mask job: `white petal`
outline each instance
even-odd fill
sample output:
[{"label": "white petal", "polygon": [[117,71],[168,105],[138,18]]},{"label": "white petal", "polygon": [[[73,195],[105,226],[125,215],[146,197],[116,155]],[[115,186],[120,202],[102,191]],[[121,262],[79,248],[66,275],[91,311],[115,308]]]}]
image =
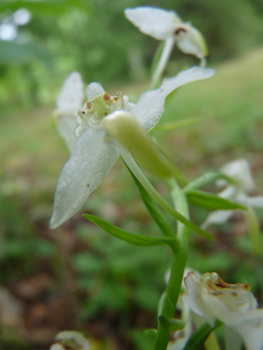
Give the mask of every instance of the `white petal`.
[{"label": "white petal", "polygon": [[241,348],[242,343],[243,343],[241,338],[240,335],[236,332],[234,327],[232,327],[224,325],[225,344],[225,346],[226,350],[240,350]]},{"label": "white petal", "polygon": [[240,194],[240,192],[237,192],[237,190],[236,186],[232,185],[228,185],[224,190],[219,193],[218,194],[219,197],[232,201],[235,201],[237,196],[241,197],[239,196],[243,194]]},{"label": "white petal", "polygon": [[176,76],[172,78],[165,79],[160,88],[143,93],[140,97],[137,104],[133,107],[130,111],[137,119],[142,127],[146,131],[150,131],[156,124],[159,120],[164,110],[165,98],[173,91],[179,87],[188,83],[204,79],[211,77],[214,73],[213,69],[209,69],[197,67],[193,67],[180,73]]},{"label": "white petal", "polygon": [[[249,164],[246,159],[239,159],[234,161],[233,161],[226,164],[220,169],[223,173],[233,179],[236,183],[239,188],[243,190],[243,192],[248,193],[254,188],[254,182],[251,173],[250,169]],[[219,184],[223,182],[218,181]]]},{"label": "white petal", "polygon": [[63,138],[67,145],[71,151],[78,137],[76,135],[76,130],[78,126],[77,117],[76,119],[65,116],[66,117],[63,116],[59,118],[57,123],[57,127],[60,134]]},{"label": "white petal", "polygon": [[209,214],[207,218],[203,224],[201,226],[204,230],[208,227],[213,224],[221,224],[226,222],[231,216],[233,212],[232,210],[218,210]]},{"label": "white petal", "polygon": [[190,54],[194,55],[200,59],[203,59],[206,55],[207,57],[208,52],[205,40],[202,34],[195,28],[188,24],[182,24],[177,26],[174,33],[178,33],[174,35],[178,47],[183,53]]},{"label": "white petal", "polygon": [[203,299],[202,294],[202,286],[200,278],[193,273],[189,273],[187,277],[184,280],[184,281],[186,287],[186,291],[182,297],[183,301],[193,310],[193,312],[201,316],[205,316],[211,324],[212,324],[215,318],[208,308],[207,307],[206,303]]},{"label": "white petal", "polygon": [[82,350],[89,350],[90,348],[90,343],[88,339],[84,337],[82,333],[75,331],[63,331],[59,333],[58,333],[56,337],[56,340],[62,344],[65,344],[63,348],[63,350],[65,346],[65,349],[69,347],[65,345],[69,343],[72,344],[72,348]]},{"label": "white petal", "polygon": [[83,98],[84,97],[83,90],[83,85],[82,81],[81,76],[78,72],[72,72],[66,80],[63,86],[60,94],[58,98],[57,99],[57,103],[58,109],[61,114],[62,115],[69,116],[74,115],[72,116],[77,116],[77,109],[81,107]]},{"label": "white petal", "polygon": [[244,341],[247,350],[263,350],[263,318],[261,318],[257,320],[244,322],[240,324],[236,327],[234,327],[235,331],[240,334],[240,335]]},{"label": "white petal", "polygon": [[54,211],[50,223],[50,228],[56,228],[67,220],[77,212],[83,205],[88,197],[100,184],[110,169],[114,164],[118,158],[119,152],[116,146],[111,142],[105,140],[106,133],[103,131],[98,131],[89,129],[82,134],[75,144],[70,158],[63,168],[61,172],[55,194]]},{"label": "white petal", "polygon": [[87,98],[88,100],[92,100],[93,99],[99,95],[104,94],[105,92],[105,91],[100,83],[94,82],[93,82],[89,84],[86,89]]},{"label": "white petal", "polygon": [[180,17],[173,11],[168,11],[158,8],[144,6],[138,7],[132,9],[128,8],[124,11],[126,18],[134,24],[141,32],[154,38],[158,40],[165,40],[168,36],[172,35],[177,22],[181,22]]},{"label": "white petal", "polygon": [[246,199],[247,203],[253,207],[259,207],[259,208],[263,207],[263,198],[262,196],[259,196],[255,197],[246,197]]}]

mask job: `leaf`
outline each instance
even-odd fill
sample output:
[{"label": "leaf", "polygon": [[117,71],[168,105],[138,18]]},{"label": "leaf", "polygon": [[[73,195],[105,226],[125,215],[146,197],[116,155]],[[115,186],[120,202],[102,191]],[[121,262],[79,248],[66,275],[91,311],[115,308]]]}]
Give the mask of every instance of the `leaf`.
[{"label": "leaf", "polygon": [[148,193],[127,166],[128,169],[139,191],[141,197],[146,207],[156,223],[164,234],[164,235],[172,237],[176,236],[175,235],[174,233],[160,209],[149,193]]},{"label": "leaf", "polygon": [[188,184],[184,189],[185,192],[192,190],[198,189],[203,187],[209,183],[215,180],[220,178],[224,179],[229,183],[233,183],[233,180],[221,172],[213,171],[204,174]]},{"label": "leaf", "polygon": [[197,206],[205,208],[211,210],[230,210],[239,209],[246,210],[246,207],[240,205],[227,200],[218,196],[208,193],[196,190],[191,190],[186,192],[186,195],[189,202]]},{"label": "leaf", "polygon": [[185,323],[184,322],[180,320],[167,318],[162,315],[160,315],[159,318],[160,323],[164,329],[171,331],[175,331],[183,329],[185,327]]},{"label": "leaf", "polygon": [[214,326],[211,326],[206,322],[197,329],[192,335],[189,339],[183,350],[200,350],[202,347],[204,343],[212,331],[216,329],[218,327],[222,325],[222,322],[218,321],[216,321]]},{"label": "leaf", "polygon": [[130,232],[126,230],[121,229],[113,225],[102,219],[92,215],[84,214],[83,217],[88,220],[94,223],[100,227],[113,236],[129,243],[140,246],[150,246],[167,245],[171,246],[172,250],[177,248],[178,244],[176,237],[172,238],[147,236],[135,233]]}]

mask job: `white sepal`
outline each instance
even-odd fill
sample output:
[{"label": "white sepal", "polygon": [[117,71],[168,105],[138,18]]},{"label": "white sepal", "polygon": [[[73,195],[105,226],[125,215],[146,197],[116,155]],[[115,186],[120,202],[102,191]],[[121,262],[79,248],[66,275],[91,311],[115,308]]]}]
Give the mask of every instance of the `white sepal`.
[{"label": "white sepal", "polygon": [[50,223],[50,228],[56,228],[67,220],[77,212],[83,205],[89,196],[100,184],[110,169],[117,160],[119,156],[119,152],[117,148],[113,143],[106,140],[106,134],[103,130],[87,129],[78,139],[72,151],[72,154],[68,161],[64,166],[61,172],[56,190],[54,204],[54,211]]},{"label": "white sepal", "polygon": [[161,117],[164,110],[164,105],[166,97],[173,91],[178,88],[188,83],[208,78],[214,75],[214,70],[210,69],[202,68],[198,67],[194,67],[179,73],[177,76],[170,78],[164,80],[160,88],[153,90],[147,91],[141,95],[136,105],[130,109],[130,113],[134,115],[139,122],[142,127],[145,131],[150,131],[157,123]]},{"label": "white sepal", "polygon": [[140,7],[132,8],[128,8],[124,10],[125,15],[127,19],[135,25],[141,32],[154,38],[158,40],[165,40],[168,36],[172,35],[177,23],[182,21],[175,11],[168,11],[158,8],[143,6]]}]

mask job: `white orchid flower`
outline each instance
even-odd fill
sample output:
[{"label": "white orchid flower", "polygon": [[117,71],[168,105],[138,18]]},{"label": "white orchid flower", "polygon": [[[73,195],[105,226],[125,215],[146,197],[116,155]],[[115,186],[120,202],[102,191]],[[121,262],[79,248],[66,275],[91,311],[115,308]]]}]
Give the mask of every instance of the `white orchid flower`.
[{"label": "white orchid flower", "polygon": [[72,72],[69,76],[64,83],[60,94],[57,100],[57,108],[55,112],[55,116],[57,120],[57,127],[59,132],[63,138],[69,149],[72,150],[77,138],[75,131],[78,125],[77,118],[77,112],[78,108],[81,108],[84,98],[83,88],[83,84],[81,76],[78,72]]},{"label": "white orchid flower", "polygon": [[[220,170],[223,173],[233,180],[233,183],[229,184],[224,180],[218,180],[216,184],[219,187],[226,186],[224,190],[217,195],[220,197],[226,199],[230,201],[235,202],[244,206],[248,208],[253,207],[263,207],[263,197],[261,196],[251,197],[247,195],[255,188],[253,179],[250,170],[248,162],[244,159],[238,159],[223,166]],[[234,211],[232,210],[218,210],[209,214],[202,226],[203,230],[204,229],[213,224],[221,224],[225,222],[230,218]]]},{"label": "white orchid flower", "polygon": [[257,301],[254,296],[249,290],[249,284],[229,284],[223,281],[217,273],[213,272],[203,274],[201,278],[197,276],[193,273],[189,273],[185,279],[186,291],[183,297],[184,302],[197,314],[205,317],[212,326],[217,318],[222,322],[236,333],[238,333],[245,343],[247,350],[263,350],[263,309],[258,309]]},{"label": "white orchid flower", "polygon": [[49,350],[64,350],[68,349],[77,350],[89,350],[90,348],[90,343],[88,339],[86,338],[80,333],[76,331],[63,331],[59,333],[58,333],[56,337],[56,343],[52,344],[52,345]]},{"label": "white orchid flower", "polygon": [[[76,213],[83,205],[90,194],[97,188],[120,155],[120,151],[107,134],[107,130],[101,124],[102,121],[108,120],[121,111],[128,112],[137,120],[141,128],[147,132],[151,130],[159,120],[163,112],[165,99],[172,91],[181,86],[191,82],[207,78],[213,75],[213,70],[203,68],[195,67],[182,72],[173,78],[165,79],[160,88],[155,90],[147,91],[141,95],[136,105],[129,103],[128,97],[120,94],[116,96],[109,96],[99,83],[92,83],[87,86],[87,96],[88,100],[84,105],[82,109],[78,111],[78,120],[80,124],[77,130],[79,137],[72,150],[72,155],[62,169],[56,190],[55,197],[54,210],[50,224],[50,228],[55,228],[63,223]],[[133,139],[136,140],[136,134]]]},{"label": "white orchid flower", "polygon": [[175,11],[169,11],[159,8],[143,6],[142,7],[128,8],[124,11],[126,18],[136,26],[143,33],[161,41],[165,41],[164,49],[153,78],[152,85],[155,86],[164,70],[172,51],[174,44],[184,53],[193,55],[200,59],[200,64],[203,68],[206,62],[205,57],[208,53],[208,52],[205,40],[201,33],[189,23],[184,23]]}]

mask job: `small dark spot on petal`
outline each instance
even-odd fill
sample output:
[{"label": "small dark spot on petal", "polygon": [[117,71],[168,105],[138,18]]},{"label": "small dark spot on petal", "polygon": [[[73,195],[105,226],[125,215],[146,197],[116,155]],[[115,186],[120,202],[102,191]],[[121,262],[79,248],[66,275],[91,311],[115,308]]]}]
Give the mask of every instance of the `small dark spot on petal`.
[{"label": "small dark spot on petal", "polygon": [[87,188],[91,187],[89,186],[91,185],[87,184]]},{"label": "small dark spot on petal", "polygon": [[82,114],[85,114],[85,111],[81,111]]}]

